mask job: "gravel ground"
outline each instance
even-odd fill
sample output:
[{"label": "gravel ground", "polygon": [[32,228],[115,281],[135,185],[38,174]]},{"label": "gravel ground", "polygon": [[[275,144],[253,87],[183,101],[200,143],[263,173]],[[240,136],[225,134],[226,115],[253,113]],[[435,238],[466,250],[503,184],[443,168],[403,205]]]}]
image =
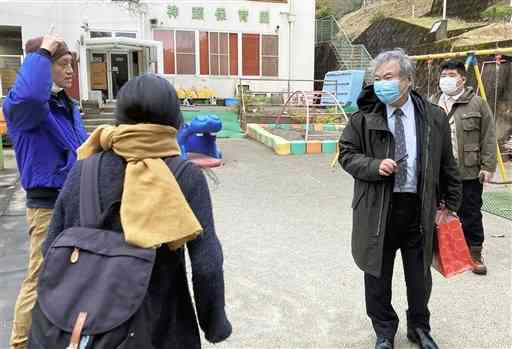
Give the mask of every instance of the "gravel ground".
[{"label": "gravel ground", "polygon": [[[295,348],[329,349],[334,348],[373,348],[375,338],[364,308],[363,273],[353,264],[350,249],[352,178],[338,168],[330,168],[331,155],[297,156],[279,157],[263,145],[247,140],[219,141],[227,165],[214,171],[221,184],[211,186],[217,230],[224,248],[227,311],[235,332],[226,342],[214,346],[205,342],[205,348],[227,349],[256,348],[260,349]],[[486,258],[490,275],[481,278],[470,273],[446,280],[433,271],[434,285],[431,304],[433,335],[442,349],[512,348],[511,321],[511,247],[512,222],[485,214],[484,218],[487,231]],[[13,306],[26,263],[27,239],[23,214],[24,196],[22,190],[17,190],[5,215],[0,218],[0,322],[0,349],[7,348]],[[406,296],[401,260],[397,257],[393,290],[393,303],[401,319],[405,320]],[[416,348],[406,340],[405,321],[401,321],[395,348]]]}]

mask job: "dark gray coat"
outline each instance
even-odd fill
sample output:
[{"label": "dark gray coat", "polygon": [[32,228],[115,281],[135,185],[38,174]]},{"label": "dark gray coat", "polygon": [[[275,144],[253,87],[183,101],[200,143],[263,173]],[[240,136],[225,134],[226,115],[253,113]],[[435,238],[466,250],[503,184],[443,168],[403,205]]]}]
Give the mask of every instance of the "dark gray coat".
[{"label": "dark gray coat", "polygon": [[[364,272],[380,277],[384,243],[393,190],[394,176],[384,177],[379,175],[379,165],[384,158],[394,158],[394,136],[388,129],[385,105],[378,100],[373,91],[373,85],[364,89],[358,101],[360,111],[351,117],[340,139],[340,165],[355,178],[354,195],[352,204],[353,212],[352,253],[356,263]],[[436,209],[442,200],[450,210],[457,211],[461,198],[461,182],[456,163],[453,156],[448,120],[442,109],[430,103],[413,91],[411,95],[415,106],[418,149],[418,191],[421,203],[421,216],[420,229],[424,235],[425,243],[424,260],[426,268],[430,268],[432,262],[434,245],[435,217]]]},{"label": "dark gray coat", "polygon": [[[197,317],[194,308],[187,280],[184,249],[172,252],[164,245],[157,250],[155,263],[146,299],[151,305],[153,315],[147,327],[152,336],[154,349],[176,348],[199,349],[201,345],[198,322],[207,340],[214,343],[222,341],[229,337],[232,331],[231,325],[226,315],[225,306],[223,264],[223,254],[221,245],[215,231],[211,201],[207,182],[200,168],[191,164],[185,168],[178,182],[185,197],[204,230],[203,234],[186,244],[191,263],[192,279]],[[71,171],[57,201],[46,241],[43,246],[43,255],[47,252],[50,245],[63,230],[80,225],[80,210],[79,199],[82,161],[78,161]],[[112,152],[106,152],[100,166],[99,187],[101,208],[105,209],[121,199],[126,162]],[[114,204],[111,210],[107,210],[104,228],[122,232],[118,205]]]}]

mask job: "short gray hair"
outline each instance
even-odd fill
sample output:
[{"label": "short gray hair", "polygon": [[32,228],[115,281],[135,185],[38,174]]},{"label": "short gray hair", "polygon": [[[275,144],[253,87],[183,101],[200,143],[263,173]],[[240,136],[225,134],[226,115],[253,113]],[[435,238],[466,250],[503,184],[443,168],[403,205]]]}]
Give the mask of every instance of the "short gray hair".
[{"label": "short gray hair", "polygon": [[372,73],[374,74],[376,70],[382,65],[390,61],[398,61],[400,68],[400,75],[401,77],[414,79],[415,71],[415,62],[407,55],[403,49],[398,48],[393,50],[380,53],[372,62]]}]

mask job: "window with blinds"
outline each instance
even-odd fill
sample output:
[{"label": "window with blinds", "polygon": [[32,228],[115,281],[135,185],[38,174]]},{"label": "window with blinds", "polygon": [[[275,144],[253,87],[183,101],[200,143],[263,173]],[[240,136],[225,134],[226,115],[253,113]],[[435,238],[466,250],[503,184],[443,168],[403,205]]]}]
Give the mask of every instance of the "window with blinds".
[{"label": "window with blinds", "polygon": [[195,43],[195,31],[176,31],[176,73],[186,75],[195,75],[196,73],[195,54],[196,56]]},{"label": "window with blinds", "polygon": [[261,54],[262,75],[265,76],[275,77],[279,75],[279,69],[278,71],[279,61],[279,43],[278,36],[274,35],[261,35],[262,45],[262,56]]},{"label": "window with blinds", "polygon": [[242,44],[243,48],[243,75],[248,76],[260,76],[277,77],[279,74],[279,37],[276,35],[243,34],[243,40]]},{"label": "window with blinds", "polygon": [[196,64],[195,60],[196,54],[195,35],[195,31],[174,31],[158,30],[154,32],[154,39],[163,43],[164,55],[164,74],[171,74],[196,75]]},{"label": "window with blinds", "polygon": [[[202,75],[223,76],[239,76],[239,60],[241,60],[242,76],[254,76],[275,77],[279,76],[279,36],[267,34],[212,32],[198,32],[199,38],[199,48],[196,47],[196,31],[181,31],[155,30],[154,39],[163,43],[164,53],[164,74]],[[241,37],[241,57],[238,56],[240,35]],[[199,67],[196,67],[196,55],[199,55]]]},{"label": "window with blinds", "polygon": [[210,32],[210,75],[222,75],[224,76],[229,75],[230,57],[229,50],[230,42],[228,33],[224,33]]}]

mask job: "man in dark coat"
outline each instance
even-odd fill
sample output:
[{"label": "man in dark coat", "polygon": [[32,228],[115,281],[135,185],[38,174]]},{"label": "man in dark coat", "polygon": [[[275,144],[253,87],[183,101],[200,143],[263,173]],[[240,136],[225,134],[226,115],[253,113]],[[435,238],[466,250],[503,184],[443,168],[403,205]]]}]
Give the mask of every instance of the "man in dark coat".
[{"label": "man in dark coat", "polygon": [[392,275],[396,251],[400,248],[403,261],[409,308],[407,312],[408,338],[423,348],[438,348],[430,334],[430,316],[428,305],[432,285],[430,269],[433,257],[436,208],[443,202],[447,213],[457,212],[461,198],[461,181],[453,155],[448,121],[442,109],[430,103],[412,89],[415,70],[413,63],[401,49],[382,53],[376,58],[374,72],[375,84],[364,89],[358,101],[360,111],[352,116],[340,139],[340,162],[343,168],[354,177],[352,252],[356,263],[365,273],[365,291],[367,312],[377,335],[376,349],[392,349],[399,319],[391,304]]}]

